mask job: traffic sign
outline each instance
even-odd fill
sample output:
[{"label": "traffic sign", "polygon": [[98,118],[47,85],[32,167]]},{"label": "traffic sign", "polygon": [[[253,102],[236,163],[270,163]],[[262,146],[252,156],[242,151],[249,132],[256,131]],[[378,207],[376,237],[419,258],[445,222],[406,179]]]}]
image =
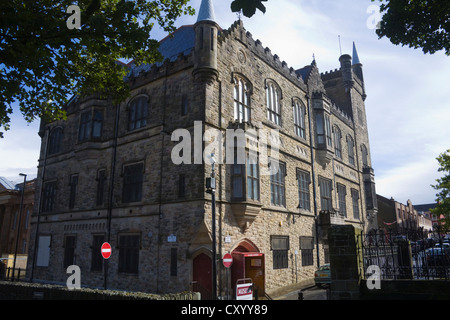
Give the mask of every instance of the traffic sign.
[{"label": "traffic sign", "polygon": [[226,253],[223,257],[223,263],[224,267],[229,268],[230,268],[233,262],[233,258],[231,254],[230,253]]},{"label": "traffic sign", "polygon": [[104,259],[109,259],[111,255],[112,251],[111,246],[108,242],[104,242],[101,247],[101,254]]}]

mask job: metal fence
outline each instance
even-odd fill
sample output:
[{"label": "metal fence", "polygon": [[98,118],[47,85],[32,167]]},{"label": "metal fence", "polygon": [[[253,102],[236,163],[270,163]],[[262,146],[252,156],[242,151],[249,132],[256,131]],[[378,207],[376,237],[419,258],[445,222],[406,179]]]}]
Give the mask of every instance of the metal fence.
[{"label": "metal fence", "polygon": [[21,281],[25,278],[26,272],[26,268],[15,268],[15,269],[11,267],[6,268],[2,268],[0,265],[0,280],[13,281]]},{"label": "metal fence", "polygon": [[366,273],[366,279],[373,274],[373,269],[369,266],[378,266],[381,280],[398,279],[433,280],[450,280],[450,244],[445,236],[440,233],[427,233],[420,231],[386,232],[381,230],[367,234],[361,234],[358,236],[361,244],[358,254]]}]

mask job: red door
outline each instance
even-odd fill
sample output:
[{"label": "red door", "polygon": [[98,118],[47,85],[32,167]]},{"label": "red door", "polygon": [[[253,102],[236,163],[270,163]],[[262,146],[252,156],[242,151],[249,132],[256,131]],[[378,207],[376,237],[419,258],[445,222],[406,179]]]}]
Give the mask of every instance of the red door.
[{"label": "red door", "polygon": [[211,258],[205,254],[201,253],[193,259],[193,278],[194,286],[196,285],[200,286],[196,289],[202,294],[202,299],[207,299],[211,297],[212,287],[212,277],[211,273],[212,271],[212,267]]}]

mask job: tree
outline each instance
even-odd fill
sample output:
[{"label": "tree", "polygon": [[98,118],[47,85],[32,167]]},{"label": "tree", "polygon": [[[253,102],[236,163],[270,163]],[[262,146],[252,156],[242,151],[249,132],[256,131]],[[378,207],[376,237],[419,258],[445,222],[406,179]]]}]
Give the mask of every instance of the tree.
[{"label": "tree", "polygon": [[443,153],[437,158],[440,165],[439,172],[444,172],[446,173],[443,177],[436,180],[437,184],[431,186],[435,189],[439,191],[436,195],[437,199],[436,200],[438,204],[435,209],[431,209],[431,213],[440,216],[441,214],[445,216],[446,226],[450,226],[450,149]]},{"label": "tree", "polygon": [[10,115],[13,111],[12,103],[17,101],[24,117],[29,123],[37,118],[52,120],[65,118],[64,106],[73,94],[86,95],[95,93],[116,103],[124,100],[129,94],[129,87],[123,80],[128,70],[117,60],[122,59],[134,59],[136,64],[153,63],[163,58],[158,50],[159,42],[151,37],[154,24],[158,25],[167,32],[174,31],[174,21],[183,14],[194,14],[194,10],[187,4],[189,0],[79,0],[77,6],[78,10],[67,10],[72,4],[72,0],[0,0],[0,131],[9,129]]},{"label": "tree", "polygon": [[380,28],[376,31],[379,38],[386,37],[395,45],[406,45],[414,49],[422,48],[423,52],[431,54],[441,50],[445,50],[446,55],[450,55],[450,1],[446,0],[371,0],[382,2],[379,12],[383,14]]}]

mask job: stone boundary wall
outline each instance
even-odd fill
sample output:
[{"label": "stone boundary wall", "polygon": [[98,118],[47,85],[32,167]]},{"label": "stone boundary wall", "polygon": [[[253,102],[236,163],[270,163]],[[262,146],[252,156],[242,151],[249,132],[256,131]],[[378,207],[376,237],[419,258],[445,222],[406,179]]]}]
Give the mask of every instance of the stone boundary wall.
[{"label": "stone boundary wall", "polygon": [[132,292],[109,290],[83,288],[70,290],[63,286],[44,284],[21,282],[16,282],[0,281],[0,300],[200,300],[200,294],[193,292],[184,292],[172,294],[164,294],[162,295],[138,292]]}]

